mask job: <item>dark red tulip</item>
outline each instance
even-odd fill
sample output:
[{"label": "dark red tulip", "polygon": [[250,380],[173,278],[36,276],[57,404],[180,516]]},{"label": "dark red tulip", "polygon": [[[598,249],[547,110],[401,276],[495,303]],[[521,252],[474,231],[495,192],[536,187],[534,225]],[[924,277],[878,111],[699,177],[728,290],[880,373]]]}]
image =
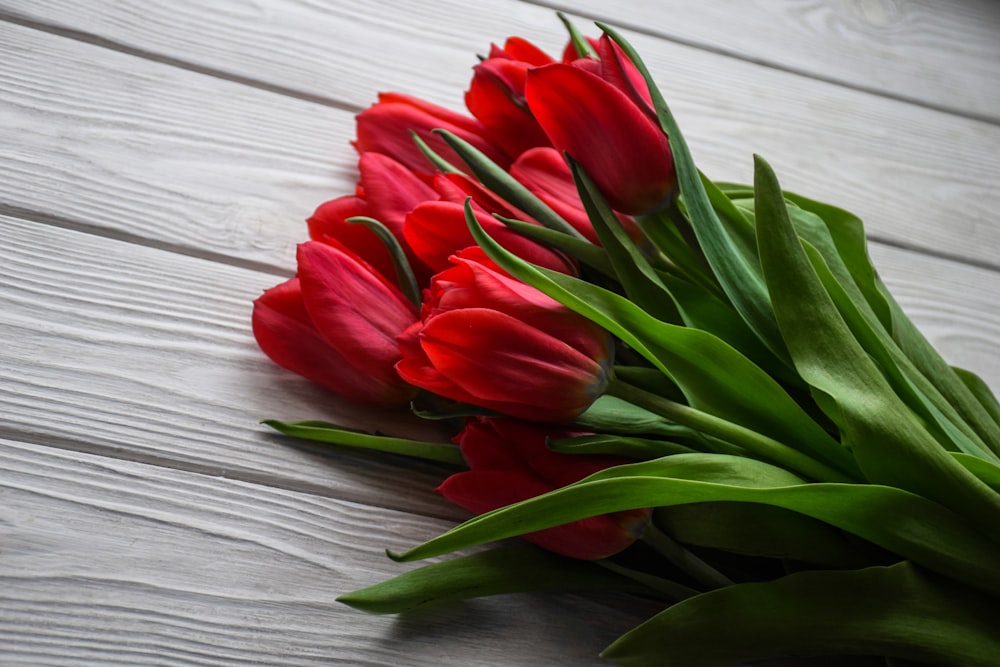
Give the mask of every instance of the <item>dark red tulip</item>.
[{"label": "dark red tulip", "polygon": [[[456,439],[471,470],[450,476],[438,489],[449,500],[475,513],[480,514],[549,492],[580,480],[594,473],[630,461],[618,457],[562,454],[551,451],[547,446],[547,441],[577,434],[564,429],[511,419],[478,419],[470,421]],[[537,532],[526,534],[524,538],[550,551],[571,557],[590,560],[609,557],[628,547],[641,535],[651,516],[650,510],[642,509],[597,516]]]}]

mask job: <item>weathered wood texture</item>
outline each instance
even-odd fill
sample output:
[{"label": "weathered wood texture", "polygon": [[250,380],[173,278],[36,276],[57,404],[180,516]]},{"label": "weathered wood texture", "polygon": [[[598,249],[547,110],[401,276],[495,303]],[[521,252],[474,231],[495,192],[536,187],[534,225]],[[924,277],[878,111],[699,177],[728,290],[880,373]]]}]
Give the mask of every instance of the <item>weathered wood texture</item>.
[{"label": "weathered wood texture", "polygon": [[[308,446],[268,434],[258,418],[319,418],[431,438],[440,432],[409,419],[355,410],[265,361],[248,331],[250,300],[292,272],[294,245],[305,237],[303,220],[318,203],[354,188],[353,114],[373,101],[378,90],[400,89],[458,109],[477,52],[513,33],[551,49],[561,48],[565,36],[548,3],[390,0],[379,4],[274,0],[254,2],[0,0],[0,502],[0,665],[319,665],[597,665],[596,651],[651,611],[647,604],[627,599],[517,596],[478,601],[422,617],[372,618],[332,602],[336,595],[401,571],[381,550],[411,546],[465,516],[432,492],[448,468],[391,457]],[[636,0],[617,6],[583,0],[566,9],[624,26],[662,84],[703,168],[714,178],[749,181],[752,151],[769,158],[786,187],[852,209],[866,219],[875,262],[895,296],[950,362],[974,370],[1000,390],[1000,224],[1000,6],[986,0],[927,2],[817,0],[692,3]]]},{"label": "weathered wood texture", "polygon": [[649,602],[623,596],[515,595],[479,600],[413,617],[367,616],[334,601],[339,594],[378,582],[412,567],[394,564],[382,553],[385,548],[401,550],[446,529],[446,522],[270,487],[8,441],[0,442],[0,665],[371,665],[460,665],[597,664],[596,654],[618,635],[656,611]]},{"label": "weathered wood texture", "polygon": [[[0,84],[8,90],[0,139],[17,158],[15,171],[3,182],[0,196],[12,204],[200,253],[218,253],[288,267],[291,255],[288,243],[317,202],[351,190],[354,158],[345,144],[354,131],[351,110],[370,105],[379,89],[400,89],[458,108],[475,56],[500,36],[522,31],[550,48],[563,42],[562,28],[547,9],[497,0],[466,16],[458,32],[442,2],[418,12],[409,6],[383,8],[375,20],[359,5],[272,5],[264,18],[236,13],[204,16],[205,32],[189,30],[195,20],[182,12],[135,13],[135,22],[107,21],[106,39],[139,43],[169,59],[220,59],[239,76],[323,96],[330,108],[164,64],[7,24],[2,48],[13,55],[0,69]],[[871,235],[894,243],[998,266],[993,248],[1000,247],[1000,225],[984,224],[1000,206],[999,178],[1000,127],[637,34],[634,40],[666,91],[703,170],[716,179],[749,181],[754,152],[767,156],[787,189],[837,204],[862,216]],[[158,39],[129,38],[128,25],[145,26],[159,17]],[[264,48],[263,29],[285,48]],[[307,21],[311,27],[296,39],[294,29]],[[384,17],[413,16],[398,26]],[[444,30],[441,38],[426,39],[435,27]],[[157,46],[173,34],[172,48]],[[954,214],[960,198],[963,215]]]}]

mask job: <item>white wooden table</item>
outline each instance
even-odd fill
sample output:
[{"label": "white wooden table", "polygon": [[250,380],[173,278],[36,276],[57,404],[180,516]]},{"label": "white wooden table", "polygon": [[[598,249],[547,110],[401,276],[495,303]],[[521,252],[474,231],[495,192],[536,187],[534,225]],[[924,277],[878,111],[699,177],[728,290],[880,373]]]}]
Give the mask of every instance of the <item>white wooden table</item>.
[{"label": "white wooden table", "polygon": [[[294,270],[294,245],[305,238],[304,219],[317,204],[354,188],[353,116],[383,90],[401,90],[458,109],[476,55],[512,33],[560,49],[564,34],[549,5],[516,0],[359,2],[138,0],[0,0],[0,665],[597,665],[597,651],[652,610],[636,601],[618,597],[516,596],[476,601],[415,617],[370,617],[333,602],[337,595],[406,570],[382,556],[433,536],[464,515],[432,493],[446,469],[399,459],[311,447],[270,435],[257,420],[323,418],[362,427],[384,422],[384,416],[356,411],[272,365],[257,349],[248,326],[251,300]],[[876,263],[899,300],[950,361],[979,372],[996,391],[1000,384],[1000,5],[990,0],[829,0],[621,1],[581,0],[569,7],[582,27],[595,17],[621,25],[656,73],[703,169],[716,179],[750,181],[752,151],[768,157],[787,188],[849,208],[865,218]]]}]

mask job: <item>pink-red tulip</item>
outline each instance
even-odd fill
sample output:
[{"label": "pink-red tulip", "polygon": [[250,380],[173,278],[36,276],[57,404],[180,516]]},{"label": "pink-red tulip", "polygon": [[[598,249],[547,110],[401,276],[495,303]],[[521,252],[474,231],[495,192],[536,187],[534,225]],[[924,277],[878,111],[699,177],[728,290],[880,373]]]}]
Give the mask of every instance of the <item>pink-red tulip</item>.
[{"label": "pink-red tulip", "polygon": [[662,205],[675,186],[675,171],[667,139],[656,123],[624,92],[599,76],[576,66],[558,63],[530,70],[527,75],[526,98],[530,109],[556,149],[567,153],[580,164],[597,185],[612,207],[625,214],[639,214]]},{"label": "pink-red tulip", "polygon": [[603,329],[535,289],[484,264],[460,256],[454,258],[455,266],[435,276],[425,296],[421,322],[412,325],[398,338],[402,357],[396,368],[401,377],[412,384],[448,398],[484,407],[501,413],[530,420],[556,422],[572,419],[586,409],[606,388],[611,357],[610,338]]},{"label": "pink-red tulip", "polygon": [[[466,222],[464,204],[451,201],[424,202],[414,208],[407,217],[404,229],[404,237],[416,256],[434,271],[443,271],[451,266],[450,257],[465,248],[476,244]],[[477,206],[474,214],[480,225],[501,245],[516,255],[534,264],[565,273],[572,273],[572,265],[563,255],[537,243],[513,231]]]},{"label": "pink-red tulip", "polygon": [[[578,231],[594,243],[598,243],[598,237],[584,208],[569,167],[559,152],[551,148],[540,147],[524,152],[511,167],[510,174],[519,181]],[[638,239],[642,234],[633,219],[619,214],[619,219],[631,237]]]},{"label": "pink-red tulip", "polygon": [[447,130],[470,143],[504,168],[510,165],[504,152],[492,145],[488,139],[486,130],[479,121],[419,99],[398,93],[381,93],[377,103],[359,114],[356,119],[357,138],[354,146],[360,153],[375,152],[390,156],[415,173],[431,178],[435,169],[414,142],[410,132],[414,132],[436,152],[457,167],[461,168],[465,165],[461,160],[433,130],[439,128]]},{"label": "pink-red tulip", "polygon": [[530,68],[553,62],[546,54],[524,40],[515,41],[511,39],[502,50],[494,46],[489,57],[474,68],[474,75],[465,97],[466,107],[486,128],[493,142],[504,150],[512,159],[532,147],[549,145],[549,141],[527,106],[524,93],[527,72]]},{"label": "pink-red tulip", "polygon": [[[456,439],[471,470],[450,476],[437,490],[449,500],[475,513],[480,514],[563,487],[599,471],[629,461],[618,457],[559,454],[548,449],[546,441],[576,435],[568,430],[511,419],[479,419],[470,421]],[[652,514],[649,509],[641,509],[596,516],[537,532],[526,534],[524,538],[550,551],[571,557],[590,560],[609,557],[628,547],[642,534]]]},{"label": "pink-red tulip", "polygon": [[361,155],[359,159],[360,180],[355,194],[338,198],[321,205],[307,221],[311,239],[320,241],[335,240],[371,264],[385,277],[396,283],[395,271],[390,255],[383,242],[376,234],[363,225],[347,222],[348,218],[363,216],[373,218],[384,224],[401,244],[418,279],[426,283],[432,273],[415,256],[405,241],[403,230],[406,215],[421,202],[437,200],[438,196],[434,189],[397,161],[385,155],[369,152]]},{"label": "pink-red tulip", "polygon": [[412,399],[415,390],[396,374],[394,366],[401,356],[394,338],[419,318],[416,308],[368,264],[343,247],[312,241],[298,246],[298,277],[269,290],[255,301],[252,320],[254,334],[262,350],[276,363],[354,401],[381,406],[399,406]]}]

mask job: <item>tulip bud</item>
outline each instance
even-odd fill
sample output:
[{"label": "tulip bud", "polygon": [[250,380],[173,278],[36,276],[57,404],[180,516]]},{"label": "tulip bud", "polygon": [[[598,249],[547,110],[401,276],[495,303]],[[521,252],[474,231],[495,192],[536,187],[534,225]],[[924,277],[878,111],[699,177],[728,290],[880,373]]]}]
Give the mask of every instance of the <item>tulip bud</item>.
[{"label": "tulip bud", "polygon": [[667,139],[657,124],[624,92],[599,76],[572,65],[555,64],[530,70],[527,75],[526,96],[530,109],[556,149],[566,152],[584,168],[614,209],[627,214],[640,214],[662,205],[675,186],[675,171]]},{"label": "tulip bud", "polygon": [[268,291],[254,302],[253,331],[260,347],[277,364],[354,401],[387,407],[407,404],[416,392],[395,373],[394,366],[401,356],[393,338],[418,318],[417,309],[370,266],[345,248],[326,243],[308,242],[298,247],[299,276]]},{"label": "tulip bud", "polygon": [[606,331],[539,291],[489,267],[463,257],[455,257],[455,266],[435,276],[425,295],[422,321],[409,327],[398,339],[402,358],[395,368],[407,382],[443,396],[525,419],[554,422],[570,420],[585,410],[606,389],[611,358],[611,341]]},{"label": "tulip bud", "polygon": [[322,204],[308,220],[310,238],[319,241],[334,240],[376,268],[383,277],[395,283],[396,273],[391,256],[384,243],[376,234],[363,225],[347,222],[352,217],[369,217],[379,221],[390,231],[403,248],[414,274],[422,281],[429,280],[431,273],[417,258],[405,241],[403,230],[406,214],[421,202],[438,200],[438,194],[411,171],[395,160],[385,155],[370,152],[360,155],[359,162],[360,178],[355,195],[345,196]]},{"label": "tulip bud", "polygon": [[[599,244],[599,239],[585,210],[570,169],[562,155],[553,148],[538,147],[530,150],[520,155],[510,169],[510,174],[590,241]],[[624,215],[619,215],[619,220],[632,238],[639,239],[642,234],[634,220]]]},{"label": "tulip bud", "polygon": [[415,173],[431,177],[434,171],[433,167],[414,142],[410,132],[415,132],[433,150],[457,167],[464,165],[461,160],[433,130],[439,128],[447,130],[471,144],[504,168],[509,165],[509,159],[487,139],[485,129],[479,121],[416,98],[396,93],[381,93],[378,103],[361,112],[356,119],[357,138],[354,146],[360,153],[375,152],[390,156]]},{"label": "tulip bud", "polygon": [[[452,475],[437,489],[449,500],[477,514],[483,513],[555,490],[609,467],[630,462],[619,457],[559,454],[548,449],[546,441],[576,435],[568,430],[511,419],[479,419],[470,421],[456,439],[471,470]],[[609,557],[630,546],[641,534],[650,520],[651,510],[641,509],[596,516],[537,532],[526,534],[524,538],[550,551],[571,557],[590,560]]]}]

